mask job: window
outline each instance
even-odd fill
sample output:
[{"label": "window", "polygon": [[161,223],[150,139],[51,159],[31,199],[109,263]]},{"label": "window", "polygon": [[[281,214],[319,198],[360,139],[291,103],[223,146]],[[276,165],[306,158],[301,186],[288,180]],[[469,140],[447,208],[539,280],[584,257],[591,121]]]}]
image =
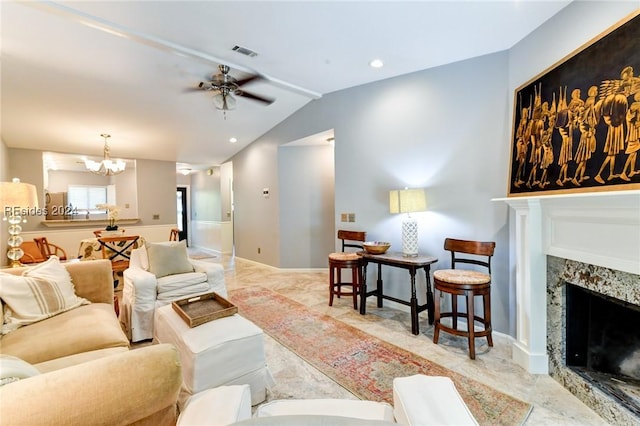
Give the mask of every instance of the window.
[{"label": "window", "polygon": [[75,185],[70,185],[68,188],[68,203],[79,213],[83,213],[87,211],[91,214],[104,214],[106,211],[97,209],[95,205],[102,204],[107,204],[107,186]]}]

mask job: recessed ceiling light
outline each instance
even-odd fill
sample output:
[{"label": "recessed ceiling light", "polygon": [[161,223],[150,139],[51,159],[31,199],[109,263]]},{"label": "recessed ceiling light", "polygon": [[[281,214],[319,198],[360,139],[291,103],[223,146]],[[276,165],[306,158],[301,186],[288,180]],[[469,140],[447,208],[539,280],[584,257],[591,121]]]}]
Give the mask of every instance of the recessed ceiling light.
[{"label": "recessed ceiling light", "polygon": [[370,66],[373,68],[379,68],[383,67],[384,64],[382,60],[380,59],[374,59],[369,62],[369,66]]},{"label": "recessed ceiling light", "polygon": [[237,141],[238,140],[234,137],[233,137],[229,139],[229,142],[232,143],[236,143]]}]

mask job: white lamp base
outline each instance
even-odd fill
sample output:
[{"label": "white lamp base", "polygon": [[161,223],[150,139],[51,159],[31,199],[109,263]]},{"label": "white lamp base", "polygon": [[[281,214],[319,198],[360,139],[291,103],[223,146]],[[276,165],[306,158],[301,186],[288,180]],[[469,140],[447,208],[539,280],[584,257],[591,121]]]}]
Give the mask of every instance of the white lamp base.
[{"label": "white lamp base", "polygon": [[408,257],[414,257],[418,256],[418,230],[417,221],[413,218],[408,216],[403,220],[402,227],[402,248],[403,256]]}]

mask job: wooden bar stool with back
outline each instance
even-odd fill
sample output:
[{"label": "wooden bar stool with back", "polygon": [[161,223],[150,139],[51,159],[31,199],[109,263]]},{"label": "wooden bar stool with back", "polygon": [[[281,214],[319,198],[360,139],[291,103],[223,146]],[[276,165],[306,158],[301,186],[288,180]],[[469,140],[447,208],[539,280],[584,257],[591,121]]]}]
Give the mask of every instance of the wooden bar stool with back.
[{"label": "wooden bar stool with back", "polygon": [[[440,330],[448,333],[468,337],[469,353],[470,359],[475,359],[475,338],[486,337],[489,347],[493,346],[492,334],[490,293],[491,289],[491,260],[495,247],[495,242],[485,242],[461,240],[446,238],[444,245],[444,249],[451,252],[451,269],[440,270],[434,271],[434,293],[435,305],[433,342],[437,344]],[[443,292],[451,295],[451,312],[441,312],[440,297]],[[488,273],[467,269],[456,269],[456,265],[461,263],[476,265],[487,268]],[[483,302],[483,316],[476,315],[474,309],[474,296],[482,296]],[[457,296],[464,296],[466,300],[466,313],[458,311]],[[458,317],[466,318],[467,324],[466,330],[458,328]],[[452,317],[452,327],[441,324],[441,317]],[[475,331],[475,320],[484,325],[484,330]]]},{"label": "wooden bar stool with back", "polygon": [[[362,257],[356,252],[345,252],[345,248],[353,248],[363,250],[362,244],[366,238],[366,232],[358,231],[354,231],[338,230],[337,236],[342,242],[342,252],[338,252],[330,253],[328,257],[329,269],[329,287],[330,293],[329,306],[333,306],[334,295],[340,296],[353,296],[353,308],[357,310],[357,302],[361,281],[362,283]],[[342,269],[351,269],[351,282],[342,282]],[[351,292],[345,292],[341,290],[343,286],[351,287]]]}]

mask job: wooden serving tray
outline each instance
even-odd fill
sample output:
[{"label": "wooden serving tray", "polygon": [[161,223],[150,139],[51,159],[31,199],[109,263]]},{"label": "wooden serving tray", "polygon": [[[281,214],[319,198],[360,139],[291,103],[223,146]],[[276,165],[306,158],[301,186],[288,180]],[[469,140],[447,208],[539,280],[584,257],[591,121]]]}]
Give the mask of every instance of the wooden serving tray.
[{"label": "wooden serving tray", "polygon": [[207,322],[224,317],[233,315],[238,312],[238,308],[230,302],[216,293],[214,292],[183,299],[172,302],[173,308],[184,321],[192,328]]}]

